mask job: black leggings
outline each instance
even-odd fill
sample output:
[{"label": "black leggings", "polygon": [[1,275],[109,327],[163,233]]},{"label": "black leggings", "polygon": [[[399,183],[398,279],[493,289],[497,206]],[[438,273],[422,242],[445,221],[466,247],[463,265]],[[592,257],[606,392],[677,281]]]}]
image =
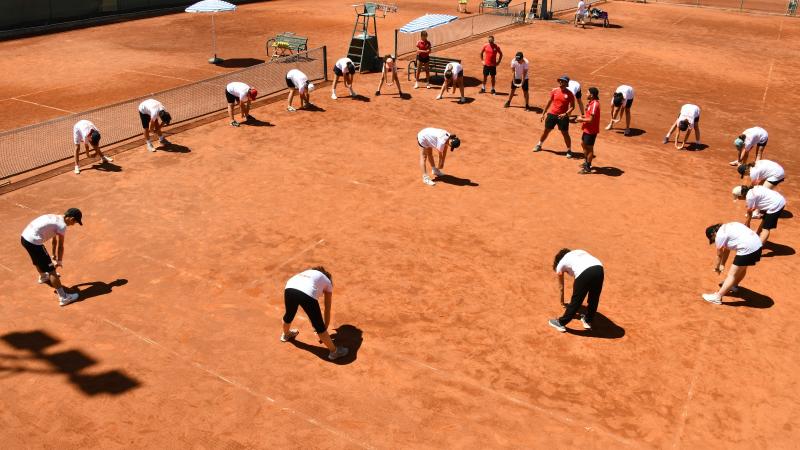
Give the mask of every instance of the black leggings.
[{"label": "black leggings", "polygon": [[310,321],[314,329],[318,333],[325,332],[326,329],[318,301],[301,291],[293,288],[288,288],[284,290],[285,314],[282,321],[287,324],[291,323],[294,319],[299,306],[304,310]]},{"label": "black leggings", "polygon": [[558,321],[563,327],[571,321],[583,302],[584,297],[588,294],[588,309],[585,318],[588,323],[592,323],[593,319],[598,307],[604,280],[604,271],[602,266],[598,265],[585,269],[575,280],[573,286],[573,294],[563,316]]}]

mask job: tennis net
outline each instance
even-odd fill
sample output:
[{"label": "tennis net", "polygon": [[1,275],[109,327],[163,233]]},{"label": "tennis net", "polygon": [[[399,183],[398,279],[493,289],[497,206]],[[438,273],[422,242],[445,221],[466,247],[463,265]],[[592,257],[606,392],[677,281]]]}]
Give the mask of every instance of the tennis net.
[{"label": "tennis net", "polygon": [[647,0],[652,2],[676,4],[692,6],[716,8],[733,10],[761,12],[773,14],[782,14],[792,16],[797,15],[797,0]]},{"label": "tennis net", "polygon": [[74,155],[74,144],[72,140],[72,127],[78,120],[87,119],[96,125],[102,137],[101,144],[105,147],[141,135],[142,129],[138,114],[138,104],[148,98],[154,98],[161,102],[172,117],[172,125],[198,118],[227,108],[224,90],[228,82],[239,81],[257,88],[260,98],[275,94],[286,89],[285,74],[294,67],[304,72],[311,81],[326,78],[326,47],[315,49],[279,58],[250,67],[126,101],[56,118],[52,120],[0,133],[0,181],[69,159]]}]

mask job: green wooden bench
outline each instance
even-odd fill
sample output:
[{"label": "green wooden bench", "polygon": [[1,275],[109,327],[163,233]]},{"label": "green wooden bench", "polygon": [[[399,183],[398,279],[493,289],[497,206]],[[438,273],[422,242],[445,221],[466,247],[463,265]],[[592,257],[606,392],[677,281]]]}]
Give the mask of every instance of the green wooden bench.
[{"label": "green wooden bench", "polygon": [[269,39],[266,44],[266,50],[271,59],[273,59],[289,55],[308,50],[307,42],[309,38],[296,35],[291,32],[285,32],[277,35],[273,38]]},{"label": "green wooden bench", "polygon": [[[447,65],[452,62],[461,63],[461,59],[446,58],[444,57],[430,56],[429,61],[429,66],[431,74],[444,74],[445,69]],[[407,79],[410,81],[411,74],[416,72],[418,68],[416,58],[409,62],[407,73]]]}]

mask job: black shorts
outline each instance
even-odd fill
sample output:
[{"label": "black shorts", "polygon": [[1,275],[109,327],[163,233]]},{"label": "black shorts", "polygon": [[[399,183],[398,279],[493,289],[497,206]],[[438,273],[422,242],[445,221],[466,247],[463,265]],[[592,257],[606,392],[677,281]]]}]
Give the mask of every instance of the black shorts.
[{"label": "black shorts", "polygon": [[483,68],[483,75],[486,76],[496,76],[496,66],[488,66],[484,65]]},{"label": "black shorts", "polygon": [[343,74],[342,70],[339,67],[335,66],[334,65],[333,70],[334,74],[337,76],[341,77]]},{"label": "black shorts", "polygon": [[314,329],[318,333],[326,332],[326,329],[318,301],[314,298],[297,289],[289,288],[284,290],[285,314],[283,318],[284,323],[290,323],[294,320],[298,307],[301,307],[305,312]]},{"label": "black shorts", "polygon": [[297,89],[297,88],[294,84],[291,78],[287,77],[286,80],[287,87],[291,89]]},{"label": "black shorts", "polygon": [[55,273],[55,267],[44,245],[38,245],[28,242],[22,235],[20,238],[22,245],[28,253],[33,263],[41,273]]},{"label": "black shorts", "polygon": [[759,147],[762,148],[766,147],[766,146],[768,142],[768,138],[764,143],[760,143],[756,144],[756,147],[759,148]]},{"label": "black shorts", "polygon": [[778,220],[784,209],[785,208],[781,208],[780,210],[774,213],[770,214],[765,214],[762,219],[761,225],[763,229],[771,230],[777,227]]},{"label": "black shorts", "polygon": [[[526,79],[522,82],[521,90],[525,92],[528,92],[529,88],[529,81],[530,80]],[[517,88],[518,87],[514,85],[519,83],[520,79],[516,79],[512,81],[512,84],[511,89],[513,90]]]},{"label": "black shorts", "polygon": [[747,266],[754,266],[761,258],[762,252],[762,248],[757,249],[759,250],[746,255],[736,255],[733,261],[733,264],[740,267]]},{"label": "black shorts", "polygon": [[557,117],[559,116],[549,113],[548,112],[545,121],[545,128],[551,130],[558,126],[558,129],[562,131],[568,131],[569,125],[569,117],[565,115],[562,119]]},{"label": "black shorts", "polygon": [[625,107],[629,109],[630,109],[633,103],[633,99],[627,99]]},{"label": "black shorts", "polygon": [[416,58],[417,62],[420,64],[425,64],[429,63],[430,57],[429,55],[422,55],[418,54]]},{"label": "black shorts", "polygon": [[578,90],[577,93],[574,94],[574,97],[577,99],[581,99],[582,97],[582,91],[580,90]]},{"label": "black shorts", "polygon": [[594,146],[595,142],[596,142],[597,134],[591,134],[584,132],[582,135],[582,143],[585,145],[590,147]]},{"label": "black shorts", "polygon": [[149,114],[146,114],[139,112],[139,115],[141,123],[143,129],[149,129],[150,119],[150,118]]},{"label": "black shorts", "polygon": [[236,95],[229,93],[226,88],[225,93],[226,99],[228,104],[235,104],[239,102],[239,98]]},{"label": "black shorts", "polygon": [[772,186],[776,186],[783,182],[785,178],[782,178],[782,179],[775,181],[766,180],[766,182],[769,182]]}]

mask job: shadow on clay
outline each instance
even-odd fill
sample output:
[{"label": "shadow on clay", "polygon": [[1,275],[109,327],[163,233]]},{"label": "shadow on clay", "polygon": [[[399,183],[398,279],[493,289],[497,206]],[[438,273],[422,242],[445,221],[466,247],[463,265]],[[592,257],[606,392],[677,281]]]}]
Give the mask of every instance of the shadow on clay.
[{"label": "shadow on clay", "polygon": [[348,348],[349,352],[346,356],[333,361],[328,359],[329,350],[323,346],[313,345],[300,341],[296,338],[290,342],[295,347],[313,354],[324,361],[339,365],[347,365],[352,363],[357,359],[357,355],[363,340],[363,331],[354,325],[344,324],[335,329],[335,333],[331,333],[331,337],[336,345]]},{"label": "shadow on clay", "polygon": [[740,299],[740,301],[731,302],[727,301],[723,301],[723,306],[742,307],[747,307],[761,309],[769,308],[774,305],[774,301],[769,297],[746,288],[739,286],[737,293],[729,293],[728,297]]},{"label": "shadow on clay", "polygon": [[73,304],[81,302],[97,296],[106,295],[111,293],[113,288],[123,286],[128,283],[128,279],[118,279],[110,283],[100,281],[77,284],[66,290],[70,292],[75,292],[79,294],[79,297],[77,301],[72,303]]},{"label": "shadow on clay", "polygon": [[[570,322],[569,326],[577,322],[577,329],[567,328],[567,333],[579,336],[603,339],[619,339],[625,336],[625,330],[600,312],[597,312],[592,323],[592,330],[584,330],[579,320]],[[580,313],[585,314],[585,307],[581,307]]]}]

